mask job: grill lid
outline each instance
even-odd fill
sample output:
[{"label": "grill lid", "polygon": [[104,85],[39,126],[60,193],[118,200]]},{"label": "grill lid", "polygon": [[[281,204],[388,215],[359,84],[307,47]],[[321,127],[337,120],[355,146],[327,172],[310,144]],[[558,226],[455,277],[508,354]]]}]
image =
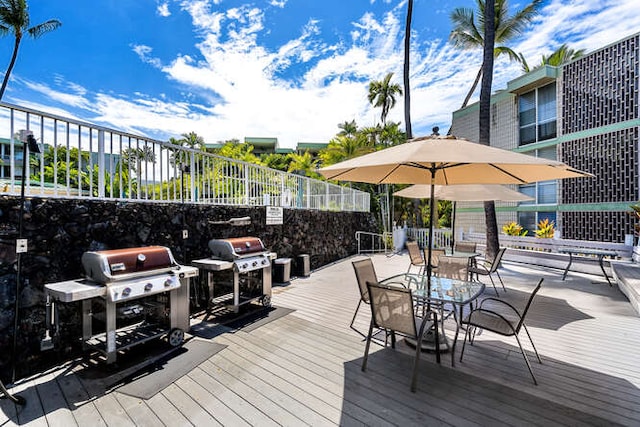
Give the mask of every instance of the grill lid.
[{"label": "grill lid", "polygon": [[169,248],[161,246],[140,247],[101,251],[88,251],[83,254],[81,260],[85,274],[90,279],[102,283],[106,283],[170,271],[177,266]]},{"label": "grill lid", "polygon": [[223,260],[232,261],[241,258],[266,252],[266,248],[260,238],[254,237],[237,237],[239,238],[219,239],[213,239],[209,241],[209,246],[212,256]]}]

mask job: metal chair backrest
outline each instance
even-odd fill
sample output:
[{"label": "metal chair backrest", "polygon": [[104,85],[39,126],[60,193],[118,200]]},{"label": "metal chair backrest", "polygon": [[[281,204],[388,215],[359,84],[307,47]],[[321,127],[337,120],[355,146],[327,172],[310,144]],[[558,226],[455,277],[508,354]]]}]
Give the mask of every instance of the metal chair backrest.
[{"label": "metal chair backrest", "polygon": [[457,252],[463,252],[472,253],[476,252],[477,243],[473,242],[469,242],[461,241],[460,242],[456,242],[454,245],[454,251]]},{"label": "metal chair backrest", "polygon": [[540,289],[543,282],[545,278],[541,278],[537,285],[530,295],[526,305],[522,312],[520,314],[520,318],[517,325],[514,329],[516,334],[518,334],[523,324],[524,324],[525,318],[535,296]]},{"label": "metal chair backrest", "polygon": [[410,261],[412,265],[416,265],[416,266],[425,264],[423,259],[417,242],[413,241],[405,242],[410,257]]},{"label": "metal chair backrest", "polygon": [[496,272],[500,264],[502,258],[507,248],[505,247],[506,248],[501,248],[496,255],[493,261],[489,270],[489,274]]},{"label": "metal chair backrest", "polygon": [[367,287],[367,282],[377,283],[378,281],[377,277],[372,260],[369,258],[365,258],[365,259],[353,261],[352,263],[358,284],[362,301],[369,304],[369,295]]},{"label": "metal chair backrest", "polygon": [[375,327],[394,331],[410,337],[417,337],[416,323],[415,322],[413,300],[411,290],[403,288],[386,286],[371,282],[367,282],[367,286],[370,297],[370,302],[372,314],[372,320]]},{"label": "metal chair backrest", "polygon": [[468,258],[462,257],[454,257],[440,256],[438,263],[438,277],[444,277],[454,279],[463,280],[467,280],[468,274]]},{"label": "metal chair backrest", "polygon": [[[445,255],[445,250],[443,249],[432,249],[431,258],[431,263],[433,268],[437,268],[439,264],[439,257]],[[423,250],[425,260],[428,259],[428,247]]]}]

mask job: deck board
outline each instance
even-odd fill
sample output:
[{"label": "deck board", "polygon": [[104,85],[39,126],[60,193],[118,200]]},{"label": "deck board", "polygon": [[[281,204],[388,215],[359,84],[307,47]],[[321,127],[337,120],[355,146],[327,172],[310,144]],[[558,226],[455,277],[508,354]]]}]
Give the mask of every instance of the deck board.
[{"label": "deck board", "polygon": [[[540,277],[546,278],[532,307],[527,324],[544,364],[538,364],[525,334],[520,337],[540,385],[534,385],[514,339],[486,332],[477,335],[475,345],[466,347],[462,364],[458,360],[464,335],[459,336],[453,368],[450,353],[443,353],[440,366],[432,353],[422,353],[417,393],[409,392],[414,351],[401,340],[395,349],[372,345],[366,373],[361,371],[365,343],[363,337],[348,327],[360,298],[349,258],[314,272],[307,278],[294,279],[289,286],[274,286],[272,304],[296,310],[249,332],[228,329],[211,339],[228,346],[150,399],[138,399],[107,388],[103,383],[80,377],[66,366],[19,383],[12,390],[28,399],[29,408],[21,410],[5,399],[0,400],[0,424],[5,425],[53,426],[206,425],[318,425],[369,426],[374,425],[467,426],[488,425],[493,426],[640,425],[640,318],[619,288],[609,286],[598,277],[574,272],[563,282],[559,271],[506,262],[500,271],[508,290],[499,296],[520,305]],[[372,256],[379,278],[407,271],[407,256]],[[369,327],[370,307],[362,304],[354,326],[365,334]],[[446,335],[453,338],[454,324],[452,318],[446,321]],[[495,296],[492,288],[485,291],[485,297]]]}]

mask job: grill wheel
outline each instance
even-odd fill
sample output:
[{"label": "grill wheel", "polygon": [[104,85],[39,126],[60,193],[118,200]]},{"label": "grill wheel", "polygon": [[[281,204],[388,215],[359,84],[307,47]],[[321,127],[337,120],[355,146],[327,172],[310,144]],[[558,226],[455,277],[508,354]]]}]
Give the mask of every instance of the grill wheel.
[{"label": "grill wheel", "polygon": [[169,332],[168,337],[168,341],[171,346],[176,347],[181,346],[184,340],[184,332],[183,330],[178,328],[174,328]]}]

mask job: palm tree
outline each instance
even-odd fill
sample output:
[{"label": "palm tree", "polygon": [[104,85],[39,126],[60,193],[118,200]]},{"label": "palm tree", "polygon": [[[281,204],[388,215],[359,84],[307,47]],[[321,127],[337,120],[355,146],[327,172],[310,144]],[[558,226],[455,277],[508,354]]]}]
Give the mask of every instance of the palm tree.
[{"label": "palm tree", "polygon": [[320,151],[318,155],[320,158],[323,166],[327,166],[352,158],[356,157],[375,151],[374,147],[363,133],[358,132],[358,134],[352,137],[350,137],[343,135],[338,135],[329,142],[328,146]]},{"label": "palm tree", "polygon": [[46,33],[57,29],[62,23],[54,18],[32,27],[29,27],[30,21],[26,0],[0,0],[0,35],[5,35],[10,33],[14,34],[15,39],[13,51],[11,59],[0,88],[0,100],[1,100],[6,88],[11,73],[16,61],[20,43],[24,34],[26,34],[35,39]]},{"label": "palm tree", "polygon": [[355,120],[349,121],[351,122],[346,121],[340,124],[338,124],[338,128],[342,129],[341,130],[338,134],[338,135],[342,135],[352,137],[357,133],[358,129],[357,125]]},{"label": "palm tree", "polygon": [[523,71],[527,73],[546,65],[558,67],[562,65],[578,58],[584,55],[585,51],[584,49],[575,50],[571,48],[566,44],[562,44],[559,48],[549,55],[543,55],[541,61],[537,66],[530,68],[522,55],[520,55]]},{"label": "palm tree", "polygon": [[413,0],[408,1],[406,20],[405,28],[404,51],[403,77],[404,91],[404,104],[405,126],[406,138],[411,139],[412,137],[412,132],[410,112],[410,84],[409,80],[410,64],[410,44],[411,24],[412,18]]},{"label": "palm tree", "polygon": [[[495,41],[497,37],[497,31],[496,26],[484,26],[483,49],[482,79],[479,106],[479,144],[490,145],[490,107],[492,80],[495,55]],[[499,244],[495,204],[492,200],[484,203],[486,226],[486,245],[487,259],[493,259],[499,250]],[[483,15],[485,22],[491,22],[495,20],[495,6],[503,0],[486,0],[486,6],[483,11]]]},{"label": "palm tree", "polygon": [[390,83],[393,73],[389,72],[382,81],[372,81],[369,85],[368,101],[375,107],[381,107],[382,110],[381,115],[381,121],[383,125],[386,123],[386,118],[390,109],[394,107],[396,103],[395,95],[402,95],[402,88],[396,83]]},{"label": "palm tree", "polygon": [[[510,17],[508,0],[495,0],[495,13],[494,20],[495,39],[493,53],[495,58],[506,54],[512,61],[521,62],[521,57],[505,44],[521,35],[527,26],[538,12],[543,0],[532,0],[530,4]],[[471,8],[455,8],[451,15],[454,27],[449,37],[450,42],[456,47],[465,50],[476,49],[484,46],[485,28],[485,10],[486,0],[476,0],[477,8],[477,15]],[[477,74],[473,84],[465,98],[461,108],[464,108],[475,91],[483,72],[482,66]],[[501,45],[495,46],[495,42]]]}]

